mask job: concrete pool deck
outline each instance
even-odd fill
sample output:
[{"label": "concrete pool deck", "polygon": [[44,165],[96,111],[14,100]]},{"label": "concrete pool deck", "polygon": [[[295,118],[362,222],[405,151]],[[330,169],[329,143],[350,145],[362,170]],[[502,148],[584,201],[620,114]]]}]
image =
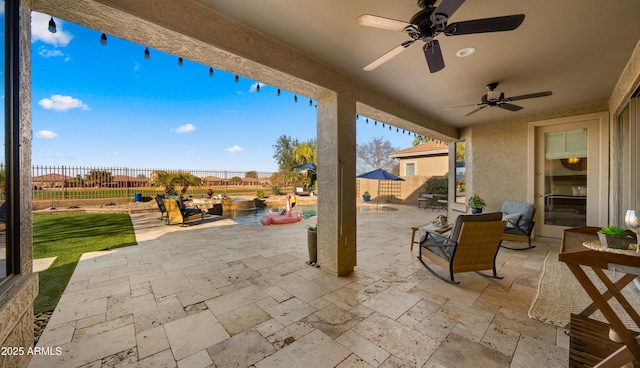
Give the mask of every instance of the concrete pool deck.
[{"label": "concrete pool deck", "polygon": [[559,241],[536,240],[537,247],[523,252],[501,249],[496,262],[503,280],[488,279],[475,273],[460,274],[458,287],[437,279],[416,260],[417,248],[409,249],[411,226],[423,225],[439,213],[398,204],[398,212],[358,213],[358,266],[349,277],[336,277],[307,265],[306,225],[316,223],[315,217],[295,224],[263,227],[237,224],[231,220],[207,215],[203,223],[187,227],[166,226],[155,213],[131,215],[138,245],[83,255],[37,346],[60,348],[60,355],[34,356],[30,367],[97,367],[108,366],[159,367],[381,367],[448,367],[477,366],[494,367],[567,366],[569,340],[562,330],[527,317],[536,288],[546,252],[559,249]]}]

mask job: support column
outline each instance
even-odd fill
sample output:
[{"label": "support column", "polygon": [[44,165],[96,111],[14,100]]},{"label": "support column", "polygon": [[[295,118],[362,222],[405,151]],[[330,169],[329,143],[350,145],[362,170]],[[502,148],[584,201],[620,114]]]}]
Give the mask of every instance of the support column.
[{"label": "support column", "polygon": [[317,129],[318,173],[318,262],[324,271],[340,276],[348,275],[353,271],[356,264],[356,195],[355,191],[356,143],[356,106],[355,99],[345,91],[318,100]]}]

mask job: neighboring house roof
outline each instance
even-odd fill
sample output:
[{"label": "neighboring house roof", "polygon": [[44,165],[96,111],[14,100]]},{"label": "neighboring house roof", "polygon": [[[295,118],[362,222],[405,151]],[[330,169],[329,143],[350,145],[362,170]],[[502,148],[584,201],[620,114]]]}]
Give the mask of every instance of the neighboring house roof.
[{"label": "neighboring house roof", "polygon": [[124,175],[116,175],[112,177],[112,181],[115,182],[147,182],[150,180],[147,178],[141,178]]},{"label": "neighboring house roof", "polygon": [[447,155],[449,151],[447,143],[438,142],[434,141],[430,141],[425,143],[391,153],[390,157],[395,158],[408,158],[415,157],[432,156],[436,156]]}]

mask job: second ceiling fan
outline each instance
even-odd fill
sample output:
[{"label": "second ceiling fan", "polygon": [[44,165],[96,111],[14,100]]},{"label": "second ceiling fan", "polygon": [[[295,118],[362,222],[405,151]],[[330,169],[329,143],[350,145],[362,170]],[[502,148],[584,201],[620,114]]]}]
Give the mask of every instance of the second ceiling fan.
[{"label": "second ceiling fan", "polygon": [[523,107],[510,103],[515,101],[548,96],[552,95],[552,91],[546,91],[527,94],[509,97],[505,97],[505,93],[494,90],[498,87],[499,83],[495,82],[487,85],[488,94],[482,95],[480,103],[444,108],[447,110],[464,107],[479,106],[479,107],[464,115],[465,117],[473,114],[487,107],[497,107],[514,112],[521,110]]},{"label": "second ceiling fan", "polygon": [[525,18],[524,14],[488,18],[465,21],[448,24],[448,20],[459,7],[463,4],[465,0],[443,0],[438,7],[434,7],[436,0],[418,0],[418,4],[422,9],[411,18],[408,23],[403,21],[367,14],[361,15],[356,22],[361,25],[395,31],[406,32],[412,40],[404,42],[364,67],[364,71],[372,71],[410,46],[419,39],[425,42],[423,49],[430,72],[434,73],[444,68],[444,62],[439,42],[435,37],[442,33],[447,36],[506,31],[517,29]]}]

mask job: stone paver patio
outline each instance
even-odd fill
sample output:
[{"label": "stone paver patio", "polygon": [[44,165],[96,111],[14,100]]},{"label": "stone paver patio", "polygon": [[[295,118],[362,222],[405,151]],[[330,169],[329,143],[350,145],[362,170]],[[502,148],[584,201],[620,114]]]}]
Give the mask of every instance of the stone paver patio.
[{"label": "stone paver patio", "polygon": [[497,262],[502,280],[493,280],[474,273],[458,274],[458,287],[435,278],[416,259],[418,248],[409,249],[411,226],[424,224],[438,214],[408,206],[393,206],[399,211],[358,214],[358,266],[351,276],[339,278],[307,265],[306,224],[315,224],[315,218],[295,224],[269,227],[240,225],[231,220],[208,217],[203,223],[189,227],[165,226],[156,213],[132,215],[138,245],[105,252],[84,253],[37,346],[61,348],[61,355],[33,356],[30,367],[308,367],[558,367],[568,365],[568,340],[562,330],[528,318],[527,312],[535,294],[541,267],[548,251],[559,249],[558,240],[537,240],[535,249],[520,251],[500,249]]}]

